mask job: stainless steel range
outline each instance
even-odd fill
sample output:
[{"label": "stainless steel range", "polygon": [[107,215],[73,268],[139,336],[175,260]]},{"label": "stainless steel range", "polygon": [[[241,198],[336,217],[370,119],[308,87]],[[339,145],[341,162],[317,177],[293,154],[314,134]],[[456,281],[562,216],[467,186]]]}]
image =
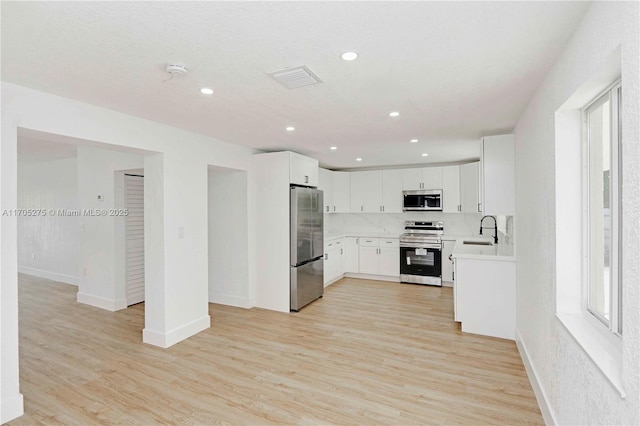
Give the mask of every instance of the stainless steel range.
[{"label": "stainless steel range", "polygon": [[400,281],[404,283],[422,284],[438,286],[442,286],[441,276],[442,236],[444,233],[444,226],[443,222],[429,222],[405,221],[405,233],[400,236]]}]

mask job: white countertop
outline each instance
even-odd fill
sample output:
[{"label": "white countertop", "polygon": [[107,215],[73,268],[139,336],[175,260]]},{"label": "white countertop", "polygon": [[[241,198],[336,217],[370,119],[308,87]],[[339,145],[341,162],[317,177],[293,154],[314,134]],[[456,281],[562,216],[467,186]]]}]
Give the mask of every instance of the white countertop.
[{"label": "white countertop", "polygon": [[492,241],[493,237],[466,237],[457,239],[451,255],[455,258],[473,259],[484,260],[511,261],[516,261],[513,244],[507,244],[503,242],[489,246],[483,245],[464,244],[464,241]]},{"label": "white countertop", "polygon": [[[445,235],[441,238],[445,241],[456,241],[453,250],[453,256],[457,258],[505,261],[516,261],[513,244],[507,244],[503,242],[489,246],[464,244],[463,241],[492,241],[494,237],[484,236]],[[351,237],[388,238],[398,239],[401,234],[389,233],[363,232],[331,232],[324,234],[324,241],[326,242],[340,238]]]}]

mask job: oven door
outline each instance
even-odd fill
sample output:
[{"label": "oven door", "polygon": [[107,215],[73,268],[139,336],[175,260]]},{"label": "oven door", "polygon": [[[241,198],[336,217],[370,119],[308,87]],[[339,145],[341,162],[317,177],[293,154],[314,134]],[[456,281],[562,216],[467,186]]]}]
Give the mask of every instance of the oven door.
[{"label": "oven door", "polygon": [[441,286],[441,277],[442,271],[441,256],[442,252],[440,244],[400,243],[400,278],[401,282],[435,285]]}]

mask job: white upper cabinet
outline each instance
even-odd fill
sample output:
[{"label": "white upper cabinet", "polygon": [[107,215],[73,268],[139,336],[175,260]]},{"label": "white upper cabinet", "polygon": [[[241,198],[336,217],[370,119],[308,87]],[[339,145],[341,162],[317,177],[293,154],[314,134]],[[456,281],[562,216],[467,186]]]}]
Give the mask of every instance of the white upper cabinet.
[{"label": "white upper cabinet", "polygon": [[421,170],[423,169],[417,168],[412,168],[410,169],[405,169],[402,171],[403,177],[403,190],[413,190],[422,189],[422,175]]},{"label": "white upper cabinet", "polygon": [[324,190],[324,207],[323,211],[326,213],[344,213],[350,211],[350,172],[338,172],[325,169],[319,167],[318,180],[318,189]]},{"label": "white upper cabinet", "polygon": [[351,212],[380,212],[382,204],[382,171],[363,171],[361,172],[352,172],[350,176],[351,196]]},{"label": "white upper cabinet", "polygon": [[323,190],[323,212],[329,213],[333,207],[333,180],[332,171],[325,169],[319,167],[318,176],[318,183],[317,187],[319,190]]},{"label": "white upper cabinet", "polygon": [[442,179],[443,183],[442,187],[443,193],[442,198],[443,212],[447,213],[452,212],[457,212],[461,211],[460,194],[460,166],[448,166],[442,167]]},{"label": "white upper cabinet", "polygon": [[363,200],[364,212],[381,212],[382,200],[382,171],[366,171],[357,173],[361,173],[364,179],[361,187],[363,191]]},{"label": "white upper cabinet", "polygon": [[442,189],[443,182],[442,167],[427,167],[421,168],[403,169],[403,190]]},{"label": "white upper cabinet", "polygon": [[351,212],[379,213],[382,212],[393,212],[397,213],[402,212],[402,170],[371,171],[350,172],[351,186]]},{"label": "white upper cabinet", "polygon": [[465,164],[460,166],[460,196],[461,212],[472,213],[476,213],[481,212],[479,204],[479,163],[477,162]]},{"label": "white upper cabinet", "polygon": [[515,215],[515,138],[513,134],[484,137],[482,141],[482,202],[483,213],[487,215]]},{"label": "white upper cabinet", "polygon": [[382,212],[391,213],[401,213],[403,210],[402,190],[403,186],[403,175],[402,170],[382,170]]},{"label": "white upper cabinet", "polygon": [[332,200],[333,204],[332,213],[346,213],[350,211],[350,172],[338,172],[332,172]]},{"label": "white upper cabinet", "polygon": [[296,153],[290,152],[290,184],[318,187],[318,161],[315,159],[301,155]]}]

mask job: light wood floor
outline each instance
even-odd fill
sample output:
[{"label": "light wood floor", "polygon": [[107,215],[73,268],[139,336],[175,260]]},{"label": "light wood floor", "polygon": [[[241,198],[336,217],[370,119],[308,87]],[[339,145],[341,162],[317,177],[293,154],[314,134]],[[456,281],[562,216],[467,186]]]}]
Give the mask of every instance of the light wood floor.
[{"label": "light wood floor", "polygon": [[326,289],[325,296],[296,314],[282,314],[259,309],[247,310],[211,304],[212,328],[166,350],[141,343],[144,314],[143,303],[115,313],[75,303],[76,287],[23,275],[19,277],[20,325],[20,382],[25,401],[25,414],[10,425],[53,424],[352,424],[356,425],[385,424],[544,424],[514,342],[462,333],[452,319],[452,289],[344,278]]}]

